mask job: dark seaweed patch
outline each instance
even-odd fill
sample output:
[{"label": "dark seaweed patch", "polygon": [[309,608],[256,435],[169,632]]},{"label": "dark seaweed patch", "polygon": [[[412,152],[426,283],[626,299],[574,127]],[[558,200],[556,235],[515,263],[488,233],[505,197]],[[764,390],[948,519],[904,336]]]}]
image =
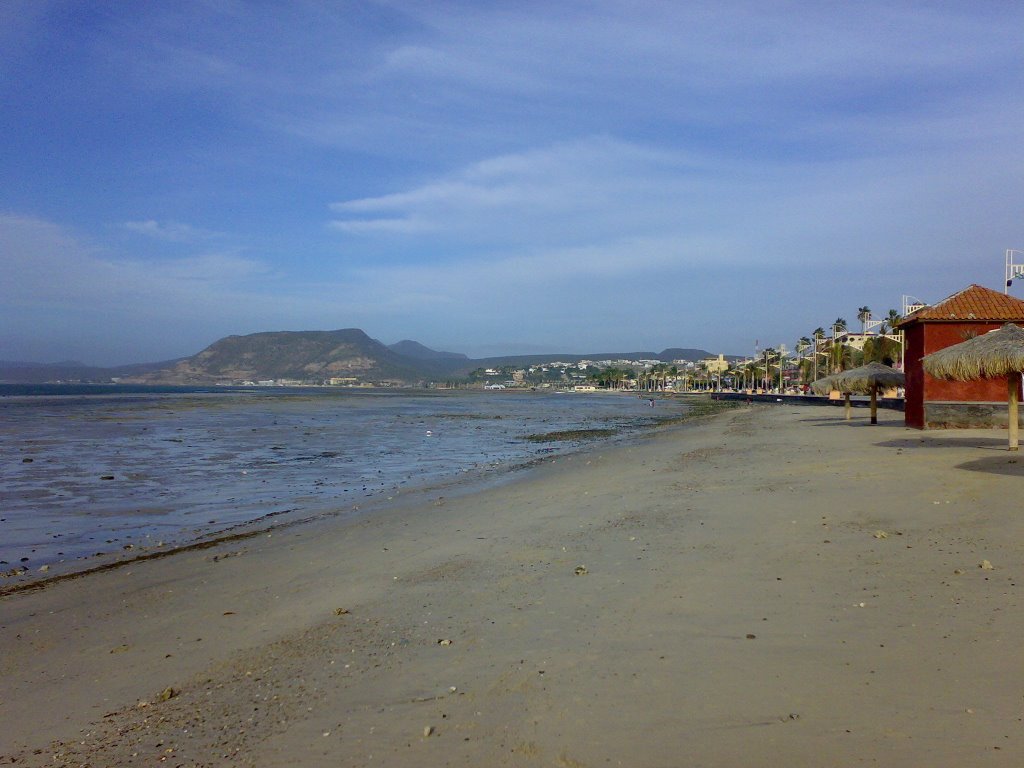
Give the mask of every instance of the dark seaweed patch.
[{"label": "dark seaweed patch", "polygon": [[526,435],[525,439],[532,442],[576,441],[580,440],[604,438],[616,434],[618,430],[612,429],[580,429],[576,430],[565,430],[546,433]]}]

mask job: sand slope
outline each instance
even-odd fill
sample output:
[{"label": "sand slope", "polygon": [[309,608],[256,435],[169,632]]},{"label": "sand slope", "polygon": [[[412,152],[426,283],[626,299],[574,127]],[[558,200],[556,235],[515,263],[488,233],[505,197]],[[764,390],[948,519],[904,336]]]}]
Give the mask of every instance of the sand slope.
[{"label": "sand slope", "polygon": [[334,520],[91,576],[0,599],[0,765],[89,765],[698,766],[1016,766],[1024,764],[1024,619],[1018,606],[1024,553],[1024,466],[1004,450],[1003,433],[905,431],[899,414],[882,413],[877,428],[827,407],[756,406],[662,432],[631,447],[605,447],[554,461],[481,493],[419,497],[354,523]]}]

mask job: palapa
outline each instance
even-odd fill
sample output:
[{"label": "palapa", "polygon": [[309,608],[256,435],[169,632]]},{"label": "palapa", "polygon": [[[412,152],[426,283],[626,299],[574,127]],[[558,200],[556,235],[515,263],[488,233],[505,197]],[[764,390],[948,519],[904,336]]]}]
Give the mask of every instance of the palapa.
[{"label": "palapa", "polygon": [[887,389],[904,386],[905,382],[905,377],[903,373],[879,362],[871,362],[857,368],[841,372],[833,377],[840,390],[860,394],[870,394],[872,390]]},{"label": "palapa", "polygon": [[[831,375],[815,381],[811,383],[810,387],[813,392],[819,395],[827,395],[834,391],[838,391],[836,384],[836,375]],[[850,395],[848,392],[844,394],[844,415],[846,420],[850,420],[851,416],[851,406]]]},{"label": "palapa", "polygon": [[1019,447],[1019,424],[1018,389],[1021,374],[1024,370],[1024,330],[1012,323],[1008,323],[1000,328],[925,356],[922,360],[924,370],[933,377],[951,380],[973,380],[985,378],[1007,378],[1008,407],[1009,451],[1017,451]]},{"label": "palapa", "polygon": [[860,367],[839,373],[834,377],[837,388],[841,391],[870,395],[871,418],[869,423],[877,425],[877,397],[880,390],[893,388],[905,385],[905,377],[903,373],[883,364],[876,362],[871,362]]},{"label": "palapa", "polygon": [[811,384],[812,390],[821,395],[834,390],[844,394],[844,405],[845,417],[848,421],[851,416],[850,393],[869,394],[871,398],[871,424],[877,424],[877,395],[880,390],[903,386],[905,381],[904,374],[880,363],[872,362],[863,366],[829,376]]},{"label": "palapa", "polygon": [[833,376],[829,376],[813,381],[810,385],[811,390],[816,394],[821,395],[827,395],[834,389],[833,382]]}]

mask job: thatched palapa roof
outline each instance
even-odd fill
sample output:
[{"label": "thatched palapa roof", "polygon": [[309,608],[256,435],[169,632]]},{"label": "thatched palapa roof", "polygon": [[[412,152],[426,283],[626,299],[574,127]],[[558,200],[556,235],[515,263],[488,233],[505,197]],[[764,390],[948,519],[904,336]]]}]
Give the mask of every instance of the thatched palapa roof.
[{"label": "thatched palapa roof", "polygon": [[835,388],[833,380],[834,376],[828,376],[812,382],[810,385],[811,390],[818,395],[827,395]]},{"label": "thatched palapa roof", "polygon": [[972,380],[984,378],[1000,378],[1024,371],[1024,330],[1012,323],[1008,323],[1000,328],[925,356],[922,360],[924,370],[933,377],[954,380]]},{"label": "thatched palapa roof", "polygon": [[863,366],[826,377],[813,383],[810,388],[817,394],[822,395],[834,390],[844,393],[846,419],[850,420],[850,393],[867,394],[871,395],[871,424],[877,424],[877,398],[880,390],[904,385],[905,379],[904,374],[880,363],[872,362]]},{"label": "thatched palapa roof", "polygon": [[871,362],[863,366],[836,374],[833,378],[833,384],[838,391],[860,394],[869,394],[874,391],[902,386],[905,384],[905,377],[903,373],[883,364],[876,362]]},{"label": "thatched palapa roof", "polygon": [[872,390],[885,389],[904,385],[905,378],[903,373],[881,363],[873,362],[860,367],[829,376],[812,383],[811,388],[816,394],[825,395],[832,391],[857,394],[870,394]]}]

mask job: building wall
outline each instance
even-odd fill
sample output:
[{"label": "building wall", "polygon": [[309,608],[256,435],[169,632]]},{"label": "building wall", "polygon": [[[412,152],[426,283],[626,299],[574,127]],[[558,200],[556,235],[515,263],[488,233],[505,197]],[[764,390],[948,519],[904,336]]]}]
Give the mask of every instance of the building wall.
[{"label": "building wall", "polygon": [[[955,323],[923,321],[906,328],[906,353],[905,358],[906,392],[905,425],[918,429],[958,427],[994,427],[1006,425],[1005,406],[1001,414],[995,404],[1007,402],[1007,383],[1005,378],[970,381],[948,381],[936,379],[925,373],[920,361],[923,356],[964,341],[971,337],[1001,327],[1002,323],[970,322]],[[988,406],[973,405],[984,403]]]},{"label": "building wall", "polygon": [[905,425],[912,428],[923,429],[925,425],[924,416],[924,372],[920,360],[924,356],[925,334],[925,326],[919,322],[905,328],[904,370],[905,374]]}]

